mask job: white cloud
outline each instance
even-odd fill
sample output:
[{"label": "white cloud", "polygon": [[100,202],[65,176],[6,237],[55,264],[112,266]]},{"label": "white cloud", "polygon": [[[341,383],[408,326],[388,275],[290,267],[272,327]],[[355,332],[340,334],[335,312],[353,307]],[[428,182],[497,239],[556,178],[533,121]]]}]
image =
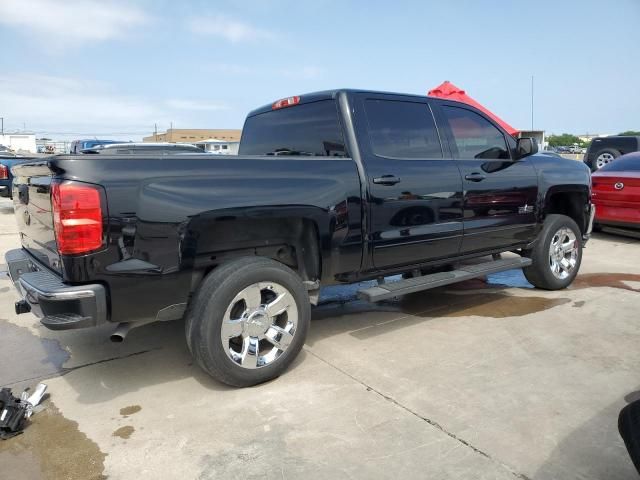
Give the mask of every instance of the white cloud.
[{"label": "white cloud", "polygon": [[34,35],[53,43],[65,43],[82,40],[99,41],[120,37],[130,29],[145,23],[150,19],[141,9],[120,2],[92,0],[67,0],[63,1],[47,0],[0,0],[0,23],[20,29],[27,29],[30,36]]},{"label": "white cloud", "polygon": [[138,138],[151,132],[156,121],[161,126],[168,126],[171,121],[181,125],[190,125],[202,120],[197,113],[214,110],[227,109],[225,105],[209,101],[169,99],[150,99],[119,94],[110,84],[73,78],[29,74],[7,75],[0,74],[0,103],[5,121],[5,130],[21,128],[24,122],[27,128],[35,130],[39,134],[47,133],[55,138],[72,137],[82,133],[92,133],[111,132],[123,138]]},{"label": "white cloud", "polygon": [[275,35],[273,32],[253,26],[247,23],[242,22],[225,15],[206,15],[192,18],[188,20],[187,25],[192,32],[197,34],[218,36],[230,42],[235,43],[274,39]]},{"label": "white cloud", "polygon": [[204,101],[199,101],[183,99],[171,99],[166,101],[166,105],[171,108],[179,110],[204,111],[212,111],[225,110],[229,108],[225,105],[220,103],[212,103]]}]

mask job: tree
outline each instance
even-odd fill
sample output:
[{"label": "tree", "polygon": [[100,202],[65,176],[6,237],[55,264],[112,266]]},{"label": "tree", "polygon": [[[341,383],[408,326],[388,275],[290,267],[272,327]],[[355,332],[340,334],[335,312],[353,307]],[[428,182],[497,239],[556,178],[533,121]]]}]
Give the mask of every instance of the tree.
[{"label": "tree", "polygon": [[546,138],[548,142],[550,147],[566,146],[570,146],[575,143],[583,147],[584,142],[578,137],[572,134],[564,133],[560,135],[551,135]]},{"label": "tree", "polygon": [[636,131],[630,130],[629,131],[625,131],[618,134],[621,136],[640,136],[640,131]]}]

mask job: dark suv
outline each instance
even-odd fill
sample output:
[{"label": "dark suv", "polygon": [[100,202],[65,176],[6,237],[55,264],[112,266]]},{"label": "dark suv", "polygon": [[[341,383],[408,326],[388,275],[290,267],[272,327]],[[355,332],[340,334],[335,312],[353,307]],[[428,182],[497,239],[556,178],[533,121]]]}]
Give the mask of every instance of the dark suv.
[{"label": "dark suv", "polygon": [[640,137],[634,136],[609,136],[607,137],[598,137],[593,139],[584,158],[584,162],[590,167],[591,171],[596,171],[620,156],[631,152],[640,151]]}]

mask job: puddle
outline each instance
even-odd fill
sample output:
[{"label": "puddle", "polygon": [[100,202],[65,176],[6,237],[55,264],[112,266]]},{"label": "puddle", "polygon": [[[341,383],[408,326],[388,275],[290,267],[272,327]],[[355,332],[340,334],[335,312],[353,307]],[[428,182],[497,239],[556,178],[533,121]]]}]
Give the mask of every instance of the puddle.
[{"label": "puddle", "polygon": [[46,376],[63,371],[63,365],[70,357],[69,352],[62,348],[59,341],[36,336],[26,327],[21,327],[11,323],[4,319],[0,319],[0,338],[2,338],[2,348],[0,352],[0,365],[11,367],[0,369],[0,385],[7,386],[26,380]]},{"label": "puddle", "polygon": [[114,431],[112,435],[113,436],[119,437],[123,439],[129,439],[135,430],[133,426],[123,426]]},{"label": "puddle", "polygon": [[44,410],[34,415],[22,434],[5,441],[0,441],[0,453],[1,477],[8,479],[49,480],[102,480],[107,478],[103,475],[105,454],[101,452],[97,444],[91,440],[83,433],[79,431],[77,423],[63,417],[53,403],[48,401]]},{"label": "puddle", "polygon": [[570,287],[570,289],[578,289],[592,287],[612,287],[636,292],[640,292],[640,288],[634,288],[631,286],[624,283],[625,282],[640,282],[640,274],[612,273],[591,273],[589,274],[579,274]]},{"label": "puddle", "polygon": [[120,409],[120,415],[127,417],[127,416],[132,415],[140,411],[141,411],[142,407],[138,405],[132,405]]}]

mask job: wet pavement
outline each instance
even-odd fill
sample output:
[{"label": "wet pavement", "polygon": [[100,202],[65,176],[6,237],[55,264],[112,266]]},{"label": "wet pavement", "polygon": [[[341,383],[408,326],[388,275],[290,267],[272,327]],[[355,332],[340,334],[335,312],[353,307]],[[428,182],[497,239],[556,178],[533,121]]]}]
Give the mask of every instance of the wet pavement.
[{"label": "wet pavement", "polygon": [[[518,270],[374,304],[356,299],[357,285],[324,288],[319,306],[314,308],[309,338],[299,358],[283,377],[258,387],[238,390],[216,383],[194,366],[185,343],[183,321],[148,325],[133,330],[122,344],[109,343],[110,326],[71,332],[48,332],[30,314],[15,316],[12,306],[17,297],[7,279],[0,279],[0,386],[10,386],[17,392],[46,378],[50,395],[22,435],[0,443],[1,478],[37,479],[218,478],[372,478],[613,479],[636,478],[616,429],[618,410],[638,394],[640,363],[638,312],[640,305],[640,241],[598,233],[586,250],[581,274],[571,288],[554,293],[533,289]],[[0,253],[19,244],[9,203],[0,199]]]}]

